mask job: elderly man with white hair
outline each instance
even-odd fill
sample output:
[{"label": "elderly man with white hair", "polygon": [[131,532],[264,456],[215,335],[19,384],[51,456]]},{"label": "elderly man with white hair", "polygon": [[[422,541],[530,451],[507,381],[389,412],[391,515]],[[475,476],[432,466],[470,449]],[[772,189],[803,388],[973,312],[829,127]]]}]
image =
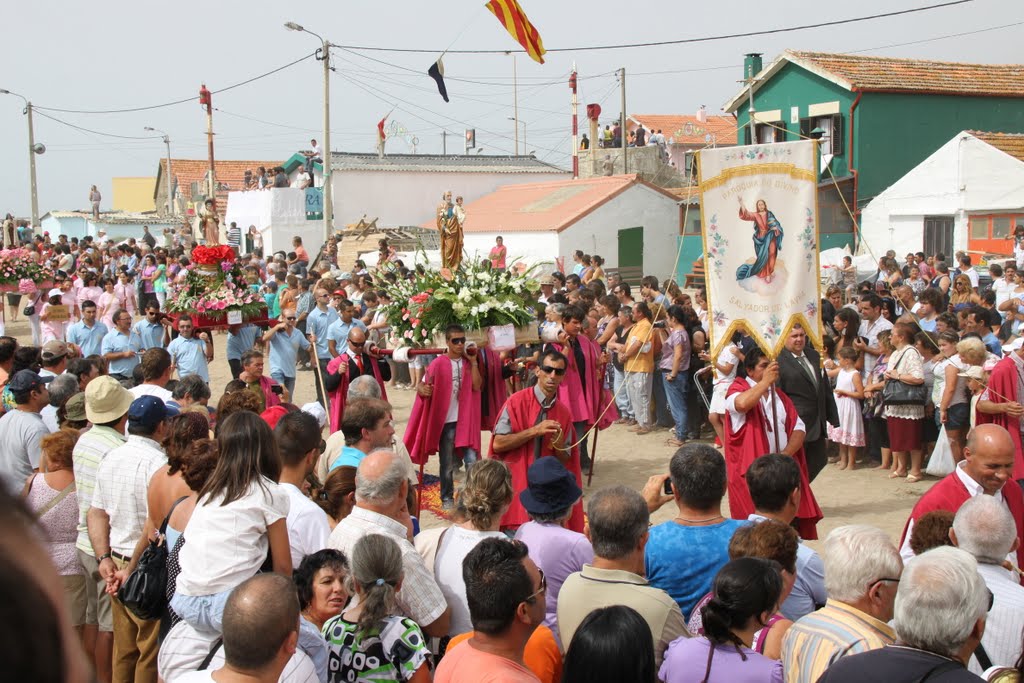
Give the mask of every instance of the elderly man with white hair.
[{"label": "elderly man with white hair", "polygon": [[1024,628],[1024,589],[1016,578],[1005,567],[1005,557],[1019,545],[1014,519],[1006,506],[991,496],[977,496],[964,503],[956,513],[950,536],[956,546],[973,556],[978,564],[978,572],[993,596],[993,605],[989,613],[983,638],[968,665],[969,670],[979,675],[992,666],[1015,666],[1021,654]]},{"label": "elderly man with white hair", "polygon": [[978,564],[970,554],[957,548],[946,546],[928,551],[910,562],[903,574],[895,600],[894,621],[898,638],[895,645],[843,658],[830,667],[820,679],[819,683],[863,683],[873,681],[892,683],[915,683],[922,680],[931,683],[967,683],[985,680],[967,670],[966,666],[985,632],[987,612],[992,607],[992,596],[978,572]]},{"label": "elderly man with white hair", "polygon": [[825,571],[825,587],[828,598],[825,607],[796,621],[784,636],[782,658],[787,683],[815,683],[826,669],[845,656],[882,648],[894,642],[895,634],[888,623],[893,617],[893,606],[903,567],[903,562],[896,547],[882,530],[866,525],[847,525],[834,530],[825,538],[822,555]]},{"label": "elderly man with white hair", "polygon": [[441,590],[411,542],[412,524],[406,501],[409,488],[408,475],[409,463],[390,449],[376,449],[363,458],[358,467],[356,476],[355,505],[351,513],[336,525],[328,540],[328,547],[342,551],[349,558],[357,541],[368,534],[381,534],[394,539],[402,551],[403,571],[402,589],[397,598],[401,613],[415,621],[427,636],[442,637],[448,634],[451,611]]}]

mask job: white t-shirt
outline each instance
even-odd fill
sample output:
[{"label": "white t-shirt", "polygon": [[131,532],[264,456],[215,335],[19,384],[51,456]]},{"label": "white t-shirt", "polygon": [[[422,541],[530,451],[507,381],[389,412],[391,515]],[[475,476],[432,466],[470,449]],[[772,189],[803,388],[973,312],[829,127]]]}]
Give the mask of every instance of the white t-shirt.
[{"label": "white t-shirt", "polygon": [[269,547],[267,528],[273,523],[288,516],[290,505],[289,497],[278,484],[262,476],[260,484],[254,485],[240,498],[227,505],[220,505],[223,496],[204,499],[195,509],[185,531],[187,540],[179,554],[180,573],[177,580],[177,592],[194,597],[212,595],[233,589],[256,573],[266,560]]},{"label": "white t-shirt", "polygon": [[971,285],[975,289],[977,289],[979,285],[979,275],[977,271],[972,267],[965,270],[961,270],[961,273],[965,275],[969,278]]},{"label": "white t-shirt", "polygon": [[1006,280],[1004,276],[1000,278],[996,279],[992,286],[992,288],[996,295],[996,303],[995,301],[996,310],[1003,303],[1011,298],[1013,293],[1016,288],[1016,283],[1011,283]]},{"label": "white t-shirt", "polygon": [[157,397],[166,403],[172,400],[172,393],[164,388],[154,384],[145,383],[136,386],[129,390],[132,395],[136,398],[149,395]]},{"label": "white t-shirt", "polygon": [[464,559],[475,546],[486,538],[508,538],[501,532],[470,530],[455,526],[451,526],[444,535],[436,555],[434,566],[434,575],[452,611],[448,636],[453,636],[470,631],[473,627],[470,618],[462,569]]},{"label": "white t-shirt", "polygon": [[291,483],[279,484],[290,500],[287,518],[287,523],[293,570],[297,568],[304,557],[327,547],[327,541],[331,531],[326,514],[319,506]]},{"label": "white t-shirt", "polygon": [[462,359],[455,360],[449,359],[452,366],[451,370],[452,376],[452,391],[445,421],[446,424],[457,421],[459,410],[459,395],[462,381],[466,378],[462,378],[463,370]]},{"label": "white t-shirt", "polygon": [[[787,446],[789,437],[785,428],[787,413],[784,403],[778,393],[765,392],[759,399],[764,417],[768,421],[774,421],[778,439],[777,451],[782,452]],[[745,425],[746,413],[738,411],[735,406],[737,398],[742,394],[736,393],[726,398],[726,409],[729,414],[733,431],[737,431]],[[799,431],[806,432],[806,428],[801,418],[797,416],[793,431]],[[746,380],[752,389],[756,384],[749,376]],[[769,440],[770,447],[776,445],[774,433]],[[773,395],[775,407],[772,407],[772,399]]]},{"label": "white t-shirt", "polygon": [[[880,315],[875,321],[862,320],[859,328],[858,335],[867,339],[867,345],[870,347],[878,347],[878,333],[887,330],[892,330],[893,324],[887,319]],[[863,375],[865,378],[869,376],[878,360],[878,356],[872,353],[864,352],[864,366]]]}]

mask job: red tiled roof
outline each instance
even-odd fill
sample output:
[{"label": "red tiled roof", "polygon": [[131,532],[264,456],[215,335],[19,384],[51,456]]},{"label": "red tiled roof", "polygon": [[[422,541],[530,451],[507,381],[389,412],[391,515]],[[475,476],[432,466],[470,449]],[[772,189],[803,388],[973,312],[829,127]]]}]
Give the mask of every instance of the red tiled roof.
[{"label": "red tiled roof", "polygon": [[695,204],[699,203],[700,193],[700,187],[695,185],[693,186],[689,186],[668,188],[664,188],[666,192],[670,193],[678,199],[689,204]]},{"label": "red tiled roof", "polygon": [[1019,134],[973,131],[966,131],[971,135],[980,140],[1021,161],[1024,161],[1024,134]]},{"label": "red tiled roof", "polygon": [[[631,174],[583,179],[507,185],[465,206],[467,216],[464,228],[465,232],[522,232],[545,231],[560,232],[632,186],[643,185],[677,202],[674,196],[660,188],[650,185]],[[432,223],[424,223],[422,227],[436,227]]]},{"label": "red tiled roof", "polygon": [[707,115],[705,123],[700,122],[695,115],[633,114],[627,121],[627,130],[633,130],[636,126],[634,122],[639,121],[649,130],[661,130],[669,143],[704,145],[708,142],[705,138],[708,134],[714,136],[715,143],[730,145],[737,143],[737,125],[735,119],[730,116]]},{"label": "red tiled roof", "polygon": [[816,67],[841,79],[853,91],[866,91],[936,93],[963,96],[1024,97],[1024,64],[974,64],[875,56],[808,52],[787,50],[786,54],[796,63],[812,69]]},{"label": "red tiled roof", "polygon": [[[244,185],[244,174],[246,170],[252,170],[255,177],[257,168],[262,166],[268,169],[282,164],[282,161],[215,160],[215,175],[219,188],[226,185],[228,189],[218,189],[217,194],[217,208],[222,215],[226,209],[228,191],[241,190]],[[200,194],[205,193],[203,188],[209,164],[207,159],[172,159],[171,164],[177,190],[177,196],[191,199],[191,184],[195,182],[200,184]],[[160,189],[166,188],[166,158],[161,158],[157,177],[154,188],[154,197]]]}]

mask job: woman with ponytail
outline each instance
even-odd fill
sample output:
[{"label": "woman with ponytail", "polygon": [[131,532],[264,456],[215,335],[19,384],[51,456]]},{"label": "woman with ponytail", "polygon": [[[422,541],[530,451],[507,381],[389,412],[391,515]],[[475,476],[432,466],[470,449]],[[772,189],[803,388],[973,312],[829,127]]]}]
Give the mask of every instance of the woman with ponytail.
[{"label": "woman with ponytail", "polygon": [[403,576],[401,550],[395,541],[383,535],[373,534],[362,537],[354,546],[350,562],[351,570],[347,580],[349,593],[354,597],[348,609],[324,624],[323,633],[329,647],[328,675],[330,683],[347,683],[351,681],[410,681],[414,683],[427,683],[431,680],[430,667],[430,654],[420,627],[413,621],[397,614],[397,595],[401,588]]},{"label": "woman with ponytail", "polygon": [[702,608],[704,636],[689,638],[680,638],[669,645],[659,676],[666,683],[781,683],[783,679],[782,663],[767,658],[751,649],[755,635],[777,610],[783,590],[782,568],[777,562],[760,558],[746,557],[733,560],[721,568],[714,581],[712,598]]}]

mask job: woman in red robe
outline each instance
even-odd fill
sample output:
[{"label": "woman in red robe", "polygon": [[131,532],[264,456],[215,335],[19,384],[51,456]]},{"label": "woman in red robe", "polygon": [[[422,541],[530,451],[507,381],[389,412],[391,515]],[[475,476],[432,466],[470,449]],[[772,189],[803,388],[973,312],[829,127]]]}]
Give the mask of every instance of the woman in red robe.
[{"label": "woman in red robe", "polygon": [[810,487],[803,445],[805,434],[805,427],[792,402],[785,393],[775,387],[779,377],[779,364],[769,358],[756,346],[744,359],[745,376],[737,378],[727,391],[725,422],[726,437],[725,452],[727,467],[730,514],[732,518],[746,520],[754,509],[745,478],[746,471],[754,460],[764,455],[775,452],[792,457],[798,465],[801,473],[801,497],[796,519],[798,532],[804,540],[817,540],[816,524],[823,516]]}]

